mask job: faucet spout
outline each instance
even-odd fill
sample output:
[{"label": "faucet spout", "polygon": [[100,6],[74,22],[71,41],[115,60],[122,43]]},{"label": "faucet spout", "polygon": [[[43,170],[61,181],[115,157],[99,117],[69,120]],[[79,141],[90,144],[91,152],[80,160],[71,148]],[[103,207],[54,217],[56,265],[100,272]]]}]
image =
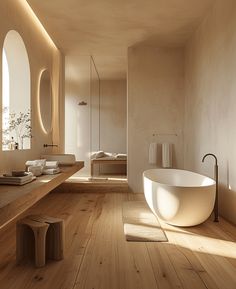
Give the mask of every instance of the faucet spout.
[{"label": "faucet spout", "polygon": [[208,156],[212,156],[215,160],[215,174],[216,188],[216,192],[214,208],[214,222],[219,222],[219,218],[218,205],[218,162],[217,158],[214,154],[210,153],[207,153],[207,154],[203,156],[202,161],[203,163],[205,159]]},{"label": "faucet spout", "polygon": [[215,165],[218,165],[218,161],[216,155],[215,155],[211,153],[207,153],[207,154],[203,156],[202,161],[203,163],[205,159],[207,156],[212,156],[215,160]]}]

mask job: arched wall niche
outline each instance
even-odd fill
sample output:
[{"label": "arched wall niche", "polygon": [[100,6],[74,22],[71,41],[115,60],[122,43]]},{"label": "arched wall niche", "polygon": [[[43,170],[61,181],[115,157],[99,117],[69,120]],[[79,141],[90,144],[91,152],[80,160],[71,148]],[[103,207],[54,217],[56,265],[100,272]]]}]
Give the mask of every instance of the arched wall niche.
[{"label": "arched wall niche", "polygon": [[3,109],[2,118],[2,150],[29,149],[31,148],[31,78],[28,54],[23,40],[20,34],[14,30],[10,30],[5,37],[2,50],[2,111]]}]

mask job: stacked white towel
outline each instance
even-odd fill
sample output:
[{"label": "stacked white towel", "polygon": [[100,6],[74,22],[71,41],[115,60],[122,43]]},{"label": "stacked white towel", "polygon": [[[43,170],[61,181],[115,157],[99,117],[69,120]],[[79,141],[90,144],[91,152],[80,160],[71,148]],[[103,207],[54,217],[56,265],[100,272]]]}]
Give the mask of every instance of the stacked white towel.
[{"label": "stacked white towel", "polygon": [[57,168],[50,168],[46,169],[46,167],[43,171],[43,174],[46,175],[52,175],[57,174],[61,172],[60,168],[59,167]]},{"label": "stacked white towel", "polygon": [[18,177],[12,176],[10,173],[9,175],[7,174],[0,176],[0,184],[17,185],[23,185],[28,183],[35,179],[35,178],[32,173],[25,173],[25,175],[23,176]]},{"label": "stacked white towel", "polygon": [[27,169],[32,172],[37,176],[38,176],[42,174],[51,175],[59,173],[62,170],[60,170],[58,161],[46,161],[46,159],[41,159],[43,160],[39,160],[27,161],[26,164]]},{"label": "stacked white towel", "polygon": [[40,166],[45,167],[46,163],[46,159],[40,159],[38,160],[32,160],[26,161],[25,166],[26,164],[27,169],[29,166]]},{"label": "stacked white towel", "polygon": [[59,163],[58,161],[46,161],[45,168],[44,166],[43,174],[49,175],[53,175],[56,174],[60,172]]},{"label": "stacked white towel", "polygon": [[58,161],[46,161],[45,168],[46,169],[55,169],[59,167],[59,165]]}]

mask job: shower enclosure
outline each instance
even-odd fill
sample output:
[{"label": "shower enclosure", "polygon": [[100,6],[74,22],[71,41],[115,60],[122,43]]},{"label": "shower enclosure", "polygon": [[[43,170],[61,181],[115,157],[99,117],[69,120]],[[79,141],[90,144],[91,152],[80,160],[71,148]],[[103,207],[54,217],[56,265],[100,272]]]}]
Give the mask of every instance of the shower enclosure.
[{"label": "shower enclosure", "polygon": [[91,56],[81,56],[76,64],[70,59],[69,55],[66,59],[66,64],[65,107],[65,152],[75,154],[77,160],[84,160],[85,164],[84,169],[80,171],[80,175],[85,176],[90,176],[90,156],[93,151],[98,151],[100,148],[100,80],[98,72],[93,59]]}]

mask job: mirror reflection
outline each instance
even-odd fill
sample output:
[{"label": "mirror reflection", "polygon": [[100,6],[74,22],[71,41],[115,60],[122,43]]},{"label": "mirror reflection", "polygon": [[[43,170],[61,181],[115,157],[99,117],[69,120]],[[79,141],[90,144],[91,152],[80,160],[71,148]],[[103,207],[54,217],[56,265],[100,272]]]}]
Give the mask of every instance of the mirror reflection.
[{"label": "mirror reflection", "polygon": [[50,74],[48,70],[44,70],[41,75],[40,81],[40,85],[39,104],[41,121],[42,127],[45,133],[49,133],[51,131],[52,123],[52,93],[51,78]]},{"label": "mirror reflection", "polygon": [[2,150],[7,151],[7,150],[30,149],[31,143],[31,118],[30,101],[31,97],[30,86],[30,69],[27,51],[23,40],[17,31],[12,30],[7,33],[4,42],[2,52]]}]

